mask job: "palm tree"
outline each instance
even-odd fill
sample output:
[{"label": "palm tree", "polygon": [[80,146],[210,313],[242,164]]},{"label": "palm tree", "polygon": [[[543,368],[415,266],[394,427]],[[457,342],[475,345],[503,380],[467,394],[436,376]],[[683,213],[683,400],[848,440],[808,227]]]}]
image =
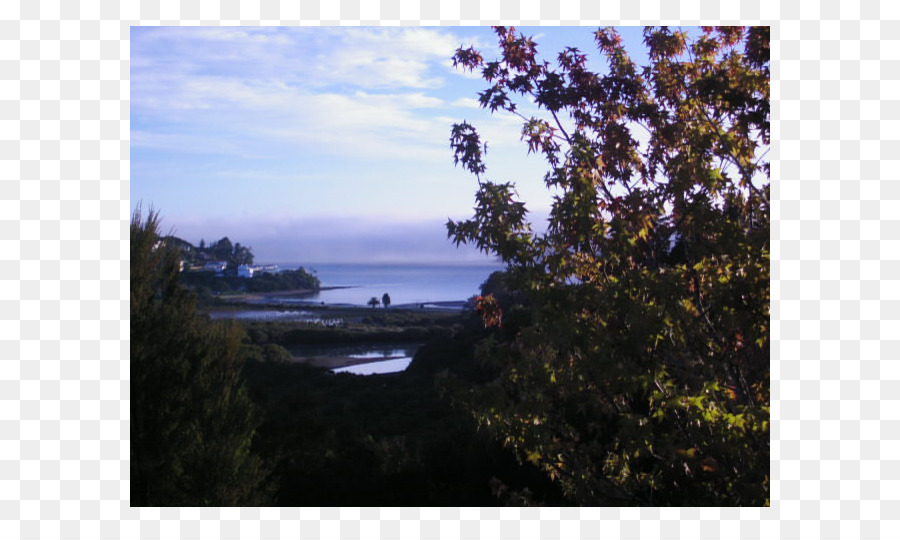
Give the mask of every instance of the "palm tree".
[{"label": "palm tree", "polygon": [[372,297],[367,303],[367,304],[372,306],[373,309],[378,306],[380,302],[376,297]]}]

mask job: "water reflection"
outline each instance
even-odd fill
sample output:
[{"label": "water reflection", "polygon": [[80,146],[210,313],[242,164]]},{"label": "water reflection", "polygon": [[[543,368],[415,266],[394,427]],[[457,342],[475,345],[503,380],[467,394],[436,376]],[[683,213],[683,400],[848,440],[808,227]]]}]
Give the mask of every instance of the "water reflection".
[{"label": "water reflection", "polygon": [[381,361],[354,365],[332,370],[335,373],[350,373],[358,375],[365,375],[394,373],[404,371],[409,365],[412,359],[410,356]]},{"label": "water reflection", "polygon": [[361,375],[401,372],[406,369],[422,344],[418,343],[399,343],[373,344],[332,345],[293,345],[287,347],[293,356],[311,362],[315,365],[331,368],[334,373],[351,373]]}]

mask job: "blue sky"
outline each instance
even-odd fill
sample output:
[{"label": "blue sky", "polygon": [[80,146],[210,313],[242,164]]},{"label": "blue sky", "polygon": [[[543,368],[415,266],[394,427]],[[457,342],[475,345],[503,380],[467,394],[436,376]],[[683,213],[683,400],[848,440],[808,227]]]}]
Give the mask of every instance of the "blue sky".
[{"label": "blue sky", "polygon": [[[457,248],[446,238],[445,220],[471,216],[476,180],[453,164],[448,140],[452,123],[465,120],[475,125],[488,144],[487,179],[516,182],[518,192],[539,221],[552,200],[541,179],[548,166],[537,156],[528,156],[519,136],[522,120],[511,115],[480,110],[475,98],[488,85],[476,75],[455,70],[450,59],[458,46],[476,45],[487,60],[498,57],[493,30],[481,27],[252,27],[133,27],[131,31],[131,202],[160,209],[164,228],[193,243],[226,237],[252,247],[258,262],[468,262],[489,260],[471,249]],[[602,64],[592,40],[593,27],[522,28],[537,41],[541,55],[552,62],[566,45],[590,52],[598,68]],[[619,29],[640,64],[641,28]],[[527,116],[540,112],[527,106],[519,109]]]}]

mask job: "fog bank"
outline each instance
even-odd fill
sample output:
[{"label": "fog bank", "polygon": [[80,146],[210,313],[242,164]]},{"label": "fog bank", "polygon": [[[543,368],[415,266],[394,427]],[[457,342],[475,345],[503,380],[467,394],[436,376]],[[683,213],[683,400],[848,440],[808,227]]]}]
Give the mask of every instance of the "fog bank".
[{"label": "fog bank", "polygon": [[447,236],[445,221],[391,221],[350,217],[306,219],[181,219],[176,223],[164,216],[163,231],[173,228],[175,235],[196,245],[203,239],[207,244],[226,236],[232,241],[251,247],[257,262],[363,263],[439,263],[454,264],[489,263],[494,259],[469,246],[461,245],[457,248]]}]

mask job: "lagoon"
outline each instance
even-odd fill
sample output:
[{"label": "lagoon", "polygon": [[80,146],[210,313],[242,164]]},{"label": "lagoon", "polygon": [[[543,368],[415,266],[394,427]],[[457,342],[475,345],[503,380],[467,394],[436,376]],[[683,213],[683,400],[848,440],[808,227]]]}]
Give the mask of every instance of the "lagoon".
[{"label": "lagoon", "polygon": [[366,375],[396,373],[404,371],[412,361],[412,357],[403,357],[394,359],[347,366],[342,368],[333,369],[333,373],[351,373],[357,375]]},{"label": "lagoon", "polygon": [[322,367],[330,368],[334,373],[351,373],[363,375],[400,372],[406,369],[421,346],[421,343],[384,343],[382,344],[323,345],[300,345],[286,346],[292,355],[299,361]]}]

